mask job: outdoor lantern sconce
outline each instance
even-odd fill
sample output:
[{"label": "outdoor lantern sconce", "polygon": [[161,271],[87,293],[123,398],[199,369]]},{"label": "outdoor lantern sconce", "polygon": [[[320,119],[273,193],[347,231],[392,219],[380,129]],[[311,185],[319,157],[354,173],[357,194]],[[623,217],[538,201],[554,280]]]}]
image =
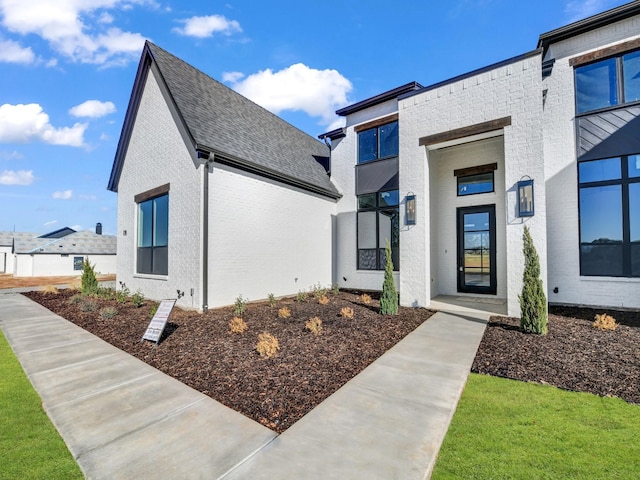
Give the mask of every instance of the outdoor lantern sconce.
[{"label": "outdoor lantern sconce", "polygon": [[530,178],[526,179],[521,179],[518,183],[518,188],[517,190],[518,194],[519,216],[522,217],[530,217],[534,215],[534,180]]},{"label": "outdoor lantern sconce", "polygon": [[416,194],[411,193],[406,196],[406,225],[416,225]]}]

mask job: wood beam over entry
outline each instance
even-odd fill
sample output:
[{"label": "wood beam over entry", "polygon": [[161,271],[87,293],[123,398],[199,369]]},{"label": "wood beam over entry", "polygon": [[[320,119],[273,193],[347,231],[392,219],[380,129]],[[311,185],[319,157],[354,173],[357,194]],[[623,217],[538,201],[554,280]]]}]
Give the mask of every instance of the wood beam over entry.
[{"label": "wood beam over entry", "polygon": [[511,116],[498,119],[448,131],[419,138],[419,146],[428,146],[455,140],[466,137],[482,134],[500,129],[511,125]]}]

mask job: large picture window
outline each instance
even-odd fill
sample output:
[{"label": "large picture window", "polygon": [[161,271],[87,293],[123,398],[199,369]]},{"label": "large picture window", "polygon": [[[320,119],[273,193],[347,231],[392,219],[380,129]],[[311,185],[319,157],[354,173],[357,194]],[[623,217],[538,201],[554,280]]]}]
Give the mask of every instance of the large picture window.
[{"label": "large picture window", "polygon": [[640,100],[640,50],[623,54],[578,67],[575,70],[576,100],[576,113],[581,113]]},{"label": "large picture window", "polygon": [[389,157],[398,155],[399,146],[398,127],[398,121],[394,121],[389,123],[358,132],[358,163],[363,163]]},{"label": "large picture window", "polygon": [[609,276],[640,277],[640,154],[578,163],[580,223],[580,268],[582,276]]},{"label": "large picture window", "polygon": [[168,219],[169,197],[168,193],[138,203],[138,224],[137,273],[164,275],[168,275]]},{"label": "large picture window", "polygon": [[385,249],[387,239],[391,243],[392,259],[395,271],[399,271],[399,194],[398,190],[373,193],[358,196],[357,230],[358,269],[365,270],[384,270],[386,262]]}]

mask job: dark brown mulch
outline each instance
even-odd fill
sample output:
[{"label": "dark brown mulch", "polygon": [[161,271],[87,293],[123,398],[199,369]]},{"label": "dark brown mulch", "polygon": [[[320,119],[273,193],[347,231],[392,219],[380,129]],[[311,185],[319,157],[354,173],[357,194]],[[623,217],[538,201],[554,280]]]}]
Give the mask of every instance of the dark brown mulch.
[{"label": "dark brown mulch", "polygon": [[[567,390],[587,392],[602,396],[616,396],[632,403],[640,403],[640,312],[618,311],[568,307],[551,307],[547,335],[541,336],[522,333],[519,328],[519,318],[492,317],[482,340],[472,368],[474,372],[519,380],[550,384]],[[601,313],[609,313],[620,323],[615,331],[602,331],[593,327],[594,316]]]},{"label": "dark brown mulch", "polygon": [[[284,431],[431,316],[433,312],[423,309],[401,308],[398,316],[383,316],[378,313],[378,300],[366,306],[355,293],[329,294],[330,304],[321,306],[312,296],[302,302],[286,299],[279,300],[273,309],[265,303],[249,305],[242,317],[250,328],[243,334],[230,334],[229,322],[233,316],[232,307],[213,310],[203,314],[175,308],[159,346],[140,341],[149,323],[151,301],[139,309],[130,304],[119,304],[114,301],[97,300],[101,306],[115,306],[119,312],[113,319],[103,320],[98,312],[83,313],[77,305],[70,305],[69,298],[76,292],[62,290],[56,295],[33,291],[26,295],[54,312],[171,376],[278,432]],[[269,359],[260,357],[255,349],[258,333],[269,332],[279,340],[280,350],[277,356]],[[321,317],[323,329],[322,335],[315,335],[305,329],[306,320],[314,316]],[[341,307],[352,307],[356,315],[351,320],[340,317]],[[278,309],[284,306],[291,308],[292,316],[288,319],[278,318]]]}]

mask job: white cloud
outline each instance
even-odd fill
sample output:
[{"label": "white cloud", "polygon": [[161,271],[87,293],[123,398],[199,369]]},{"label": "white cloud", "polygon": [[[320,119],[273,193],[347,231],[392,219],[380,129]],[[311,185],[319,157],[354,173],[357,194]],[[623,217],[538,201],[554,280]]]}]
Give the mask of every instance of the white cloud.
[{"label": "white cloud", "polygon": [[88,100],[80,104],[71,108],[69,112],[72,116],[79,117],[83,117],[98,118],[115,112],[116,110],[115,106],[112,101],[103,102],[96,100]]},{"label": "white cloud", "polygon": [[[58,0],[54,2],[50,0],[0,0],[0,20],[5,28],[14,33],[25,35],[33,34],[38,35],[48,42],[52,49],[74,61],[86,63],[107,64],[123,63],[137,57],[144,41],[143,37],[138,33],[123,32],[116,28],[108,28],[113,17],[107,10],[124,9],[135,4],[157,6],[155,2],[148,0]],[[98,10],[102,11],[99,16],[92,15]]]},{"label": "white cloud", "polygon": [[568,16],[568,21],[572,22],[580,20],[601,12],[608,9],[612,5],[612,0],[570,0],[565,6],[565,12]]},{"label": "white cloud", "polygon": [[26,186],[31,184],[34,180],[33,171],[29,170],[29,171],[22,170],[18,171],[8,170],[4,170],[0,175],[0,184],[5,185],[19,185]]},{"label": "white cloud", "polygon": [[297,63],[277,72],[267,69],[251,75],[238,82],[232,83],[232,88],[260,105],[277,114],[282,110],[303,111],[313,117],[320,117],[325,125],[332,124],[335,120],[335,110],[348,104],[347,95],[353,88],[351,82],[337,71],[332,69],[319,70],[311,68],[301,63]]},{"label": "white cloud", "polygon": [[230,35],[237,32],[242,32],[242,28],[238,22],[234,20],[229,20],[225,17],[220,15],[212,15],[208,16],[195,16],[188,19],[182,19],[177,21],[185,25],[181,28],[175,27],[173,31],[182,35],[203,38],[211,37],[216,33],[220,33],[226,35]]},{"label": "white cloud", "polygon": [[15,105],[5,104],[0,106],[0,143],[26,143],[38,141],[54,145],[83,146],[83,136],[88,125],[84,123],[77,123],[70,127],[55,128],[50,124],[48,116],[39,104],[21,104]]},{"label": "white cloud", "polygon": [[21,160],[25,157],[24,156],[23,154],[15,150],[11,152],[5,151],[0,151],[0,160]]},{"label": "white cloud", "polygon": [[242,72],[233,71],[231,72],[223,72],[222,75],[222,81],[224,82],[235,83],[245,76]]},{"label": "white cloud", "polygon": [[79,225],[75,224],[77,225],[72,225],[70,228],[76,231],[82,231],[83,227],[80,225]]},{"label": "white cloud", "polygon": [[56,220],[51,220],[53,221],[49,221],[43,224],[43,226],[48,227],[56,224],[59,222]]},{"label": "white cloud", "polygon": [[89,200],[93,201],[97,200],[97,196],[95,195],[89,195],[81,194],[77,197],[83,200]]},{"label": "white cloud", "polygon": [[11,63],[18,63],[29,64],[35,62],[35,56],[33,50],[29,47],[24,48],[17,42],[10,40],[0,41],[0,62]]},{"label": "white cloud", "polygon": [[64,191],[56,191],[52,193],[52,198],[55,199],[60,199],[64,200],[71,199],[73,195],[73,194],[72,190],[66,190]]}]

